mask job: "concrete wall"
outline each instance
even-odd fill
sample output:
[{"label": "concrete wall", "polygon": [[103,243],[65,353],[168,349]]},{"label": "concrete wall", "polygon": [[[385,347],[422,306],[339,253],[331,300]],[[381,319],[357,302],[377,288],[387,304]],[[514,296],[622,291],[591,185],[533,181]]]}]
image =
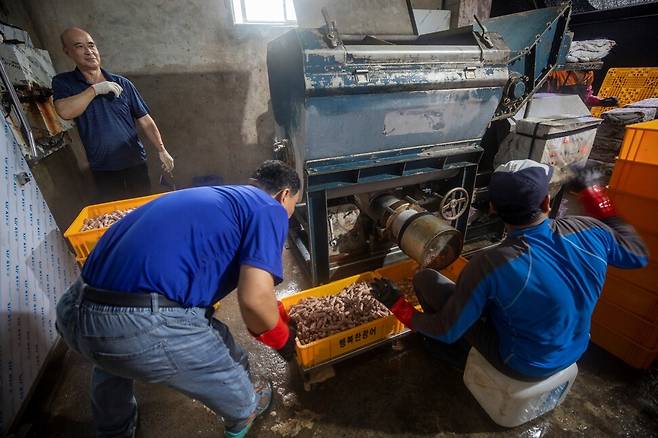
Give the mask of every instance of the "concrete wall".
[{"label": "concrete wall", "polygon": [[[289,29],[267,26],[233,25],[229,0],[152,0],[141,2],[130,0],[0,0],[0,18],[28,30],[36,46],[48,50],[58,73],[75,67],[61,51],[59,35],[67,27],[78,26],[88,30],[94,37],[101,51],[103,67],[132,79],[145,98],[162,133],[166,147],[176,159],[175,182],[179,188],[191,186],[195,176],[217,175],[227,183],[244,182],[260,162],[271,157],[273,126],[265,59],[268,42]],[[33,167],[33,172],[60,227],[65,230],[83,206],[90,204],[95,190],[77,133],[73,132],[74,143]],[[147,145],[154,191],[168,190],[159,185],[160,168],[156,152]],[[422,7],[440,7],[441,0],[415,0]]]},{"label": "concrete wall", "polygon": [[[33,22],[35,32],[43,47],[49,51],[58,72],[72,69],[73,65],[60,50],[59,33],[68,26],[79,26],[90,32],[100,48],[104,68],[132,79],[151,108],[151,113],[161,130],[166,147],[176,159],[175,178],[179,187],[192,185],[192,177],[213,174],[220,176],[228,183],[244,181],[258,164],[271,156],[273,124],[269,103],[269,93],[265,61],[267,43],[287,29],[267,26],[234,26],[228,1],[218,0],[153,0],[149,2],[88,0],[23,0]],[[156,185],[160,175],[157,155],[150,148],[151,177]]]},{"label": "concrete wall", "polygon": [[442,9],[443,4],[443,0],[412,0],[411,2],[413,9]]},{"label": "concrete wall", "polygon": [[[86,160],[77,132],[71,132],[73,144],[58,151],[31,167],[31,171],[52,214],[61,230],[65,230],[83,206],[91,203],[93,192],[93,184],[90,173],[85,170]],[[0,0],[0,19],[4,22],[27,30],[34,45],[38,47],[43,47],[24,2],[13,0]]]},{"label": "concrete wall", "polygon": [[21,28],[29,32],[33,45],[40,46],[40,42],[37,37],[30,17],[24,2],[15,0],[0,0],[0,20],[4,22]]}]

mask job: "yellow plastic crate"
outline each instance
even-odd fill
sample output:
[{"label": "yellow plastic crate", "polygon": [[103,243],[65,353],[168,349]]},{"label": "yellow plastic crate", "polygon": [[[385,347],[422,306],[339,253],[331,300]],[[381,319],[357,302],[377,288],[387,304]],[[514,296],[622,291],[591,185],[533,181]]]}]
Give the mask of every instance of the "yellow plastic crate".
[{"label": "yellow plastic crate", "polygon": [[[416,262],[412,260],[408,260],[395,264],[389,265],[374,271],[375,277],[385,277],[390,279],[395,282],[411,278],[418,268],[418,266]],[[452,263],[452,264],[440,271],[445,276],[454,282],[456,282],[462,270],[469,261],[463,257],[460,257]]]},{"label": "yellow plastic crate", "polygon": [[[607,73],[605,78],[597,95],[604,97],[617,97],[620,106],[622,106],[642,100],[647,98],[658,97],[658,67],[633,67],[631,68],[610,68]],[[603,112],[612,109],[612,107],[593,107],[591,111],[593,115],[598,117]]]},{"label": "yellow plastic crate", "polygon": [[139,207],[165,194],[164,192],[152,195],[142,197],[116,201],[84,207],[76,218],[63,235],[65,236],[73,246],[78,263],[85,261],[100,238],[109,227],[105,228],[85,231],[80,231],[86,218],[91,218],[118,210],[122,210]]},{"label": "yellow plastic crate", "polygon": [[[406,328],[394,316],[390,315],[355,327],[315,341],[304,345],[297,340],[296,344],[297,358],[298,363],[304,368],[309,368],[323,363],[401,332]],[[417,264],[413,261],[409,260],[373,271],[338,280],[331,283],[313,288],[282,298],[282,303],[287,311],[304,298],[336,295],[346,287],[359,281],[370,281],[378,277],[385,277],[395,281],[411,278],[417,269]],[[458,277],[460,271],[466,263],[465,259],[459,258],[456,262],[440,272],[454,280]]]},{"label": "yellow plastic crate", "polygon": [[[391,315],[335,334],[304,345],[297,340],[296,344],[297,360],[302,368],[309,368],[385,338],[402,330],[401,326],[395,317]],[[344,288],[359,281],[371,281],[374,277],[373,273],[369,272],[336,281],[331,283],[306,290],[299,293],[282,298],[281,301],[287,311],[293,306],[305,298],[336,295]]]},{"label": "yellow plastic crate", "polygon": [[408,279],[412,277],[418,269],[418,265],[415,261],[410,259],[405,261],[383,267],[373,271],[375,277],[384,277],[396,282]]}]

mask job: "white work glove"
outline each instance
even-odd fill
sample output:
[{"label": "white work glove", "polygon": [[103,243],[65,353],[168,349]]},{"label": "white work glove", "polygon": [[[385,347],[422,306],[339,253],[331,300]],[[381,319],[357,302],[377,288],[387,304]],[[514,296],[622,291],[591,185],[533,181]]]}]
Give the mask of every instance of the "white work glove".
[{"label": "white work glove", "polygon": [[174,160],[172,156],[165,150],[167,149],[163,149],[163,150],[159,152],[159,157],[162,165],[162,169],[166,172],[170,174],[174,167]]},{"label": "white work glove", "polygon": [[92,86],[97,96],[103,94],[114,93],[116,97],[119,97],[123,90],[123,88],[118,84],[114,82],[108,81],[104,81],[93,85]]}]

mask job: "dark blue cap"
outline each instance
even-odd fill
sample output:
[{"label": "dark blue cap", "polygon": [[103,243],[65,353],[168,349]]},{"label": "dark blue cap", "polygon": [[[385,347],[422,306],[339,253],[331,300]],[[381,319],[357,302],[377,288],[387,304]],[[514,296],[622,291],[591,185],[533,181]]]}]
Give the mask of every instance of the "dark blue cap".
[{"label": "dark blue cap", "polygon": [[536,214],[541,212],[541,204],[549,192],[549,185],[553,172],[553,167],[528,159],[522,160],[513,160],[497,167],[492,175],[488,189],[493,206],[504,222],[514,225],[525,225],[532,221]]}]

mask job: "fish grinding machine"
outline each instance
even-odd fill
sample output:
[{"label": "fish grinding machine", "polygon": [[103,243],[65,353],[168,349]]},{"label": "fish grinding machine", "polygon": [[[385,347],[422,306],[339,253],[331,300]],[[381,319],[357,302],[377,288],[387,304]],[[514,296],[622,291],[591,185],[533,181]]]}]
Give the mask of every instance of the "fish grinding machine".
[{"label": "fish grinding machine", "polygon": [[268,47],[267,60],[272,107],[276,125],[275,157],[294,166],[302,179],[304,195],[291,220],[290,235],[293,246],[303,260],[315,285],[398,261],[408,255],[421,265],[440,269],[450,264],[462,253],[464,242],[477,242],[493,231],[502,234],[502,224],[480,228],[468,223],[475,216],[478,190],[486,193],[487,174],[494,151],[486,151],[480,143],[491,121],[511,117],[525,104],[551,71],[563,62],[572,39],[567,27],[570,15],[569,4],[489,19],[467,27],[424,35],[401,36],[341,35],[339,24],[325,14],[326,25],[319,29],[297,28],[272,41]]}]

